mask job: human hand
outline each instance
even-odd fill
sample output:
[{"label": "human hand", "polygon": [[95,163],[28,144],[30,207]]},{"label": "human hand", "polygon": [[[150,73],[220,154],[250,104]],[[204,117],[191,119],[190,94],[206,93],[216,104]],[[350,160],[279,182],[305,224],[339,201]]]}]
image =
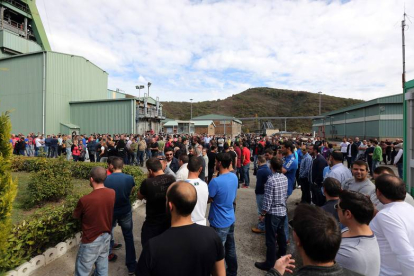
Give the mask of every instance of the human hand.
[{"label": "human hand", "polygon": [[295,268],[294,262],[295,264],[295,260],[291,258],[292,256],[293,255],[289,254],[278,259],[275,264],[274,268],[282,275],[286,272],[284,271],[290,272],[288,273],[293,273],[293,269]]}]

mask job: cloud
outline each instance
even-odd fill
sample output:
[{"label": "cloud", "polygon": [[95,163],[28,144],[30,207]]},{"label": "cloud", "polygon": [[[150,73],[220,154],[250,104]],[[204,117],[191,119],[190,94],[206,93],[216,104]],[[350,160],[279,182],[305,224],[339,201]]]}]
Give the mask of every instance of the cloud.
[{"label": "cloud", "polygon": [[[251,87],[265,86],[314,92],[321,91],[325,94],[367,100],[401,92],[401,23],[405,0],[390,1],[386,0],[321,1],[303,0],[292,1],[272,0],[225,0],[221,1],[185,0],[126,0],[120,1],[88,0],[56,1],[37,0],[37,4],[50,41],[54,50],[84,56],[109,73],[109,85],[111,89],[119,88],[131,94],[138,95],[135,85],[151,82],[150,94],[164,101],[185,100],[192,98],[197,101],[225,98]],[[410,51],[414,42],[414,27],[406,32],[407,57],[407,80],[414,78],[414,51]],[[406,5],[406,12],[414,16],[414,5]]]}]

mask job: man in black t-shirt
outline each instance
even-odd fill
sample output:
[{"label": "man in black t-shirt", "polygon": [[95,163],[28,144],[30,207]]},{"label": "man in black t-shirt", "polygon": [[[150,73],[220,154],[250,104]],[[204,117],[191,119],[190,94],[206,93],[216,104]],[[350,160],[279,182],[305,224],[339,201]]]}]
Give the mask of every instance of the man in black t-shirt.
[{"label": "man in black t-shirt", "polygon": [[150,239],[161,234],[170,227],[170,222],[165,210],[165,198],[168,187],[175,182],[175,176],[164,174],[160,160],[156,157],[152,157],[146,161],[146,165],[149,177],[142,182],[138,196],[139,199],[146,199],[146,218],[142,227],[141,238],[141,244],[144,246],[147,242]]},{"label": "man in black t-shirt", "polygon": [[217,152],[216,154],[217,148],[215,145],[212,145],[210,148],[210,149],[207,154],[209,160],[208,165],[208,183],[210,182],[213,176],[215,169],[215,164],[216,158]]},{"label": "man in black t-shirt", "polygon": [[159,146],[156,140],[154,139],[156,138],[152,138],[152,141],[150,145],[151,155],[153,157],[157,157],[158,155],[159,150]]},{"label": "man in black t-shirt", "polygon": [[222,276],[226,275],[224,260],[224,249],[221,240],[213,228],[199,225],[192,222],[191,218],[191,214],[197,202],[197,195],[196,190],[192,184],[182,181],[172,184],[168,189],[166,196],[167,200],[166,209],[171,215],[171,227],[163,233],[156,237],[151,239],[144,247],[138,262],[137,268],[135,274],[141,276],[149,275],[156,276],[160,275],[181,276],[191,276],[195,275],[206,276],[213,275]]}]

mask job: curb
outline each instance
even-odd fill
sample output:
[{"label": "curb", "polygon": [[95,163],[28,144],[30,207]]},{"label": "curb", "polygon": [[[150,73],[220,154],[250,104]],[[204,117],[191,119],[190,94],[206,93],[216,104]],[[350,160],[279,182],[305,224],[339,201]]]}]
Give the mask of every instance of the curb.
[{"label": "curb", "polygon": [[[77,232],[72,239],[70,238],[63,242],[58,243],[55,247],[47,249],[43,254],[35,256],[29,261],[22,264],[13,270],[8,271],[5,276],[27,276],[33,274],[36,270],[49,264],[56,260],[62,256],[68,251],[74,247],[80,244],[81,238],[81,232]],[[135,210],[147,202],[144,200],[136,200],[132,205],[132,210]]]}]

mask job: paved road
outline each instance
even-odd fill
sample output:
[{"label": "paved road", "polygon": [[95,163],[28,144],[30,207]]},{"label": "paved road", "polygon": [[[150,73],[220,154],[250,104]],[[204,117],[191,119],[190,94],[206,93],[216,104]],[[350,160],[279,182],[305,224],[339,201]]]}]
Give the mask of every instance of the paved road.
[{"label": "paved road", "polygon": [[[239,275],[243,276],[260,275],[266,274],[254,267],[254,262],[259,261],[264,261],[265,257],[265,236],[260,234],[255,234],[251,232],[251,227],[255,225],[258,217],[256,207],[254,188],[256,179],[251,170],[251,188],[247,189],[239,189],[237,199],[235,237],[239,268]],[[60,258],[39,270],[36,271],[35,276],[54,276],[59,275],[64,276],[69,275],[73,275],[77,250],[77,246]],[[144,205],[133,211],[134,235],[134,241],[137,255],[137,259],[141,252],[140,234],[142,225],[145,217],[145,205]],[[124,264],[125,256],[125,251],[123,248],[114,252],[118,255],[118,260],[114,263],[109,263],[109,275],[120,276],[127,275],[127,270]],[[288,200],[289,212],[291,214],[300,198],[301,192],[296,189],[293,194]],[[119,226],[115,230],[115,237],[117,241],[123,242],[122,232]],[[292,253],[292,244],[288,250]]]}]

